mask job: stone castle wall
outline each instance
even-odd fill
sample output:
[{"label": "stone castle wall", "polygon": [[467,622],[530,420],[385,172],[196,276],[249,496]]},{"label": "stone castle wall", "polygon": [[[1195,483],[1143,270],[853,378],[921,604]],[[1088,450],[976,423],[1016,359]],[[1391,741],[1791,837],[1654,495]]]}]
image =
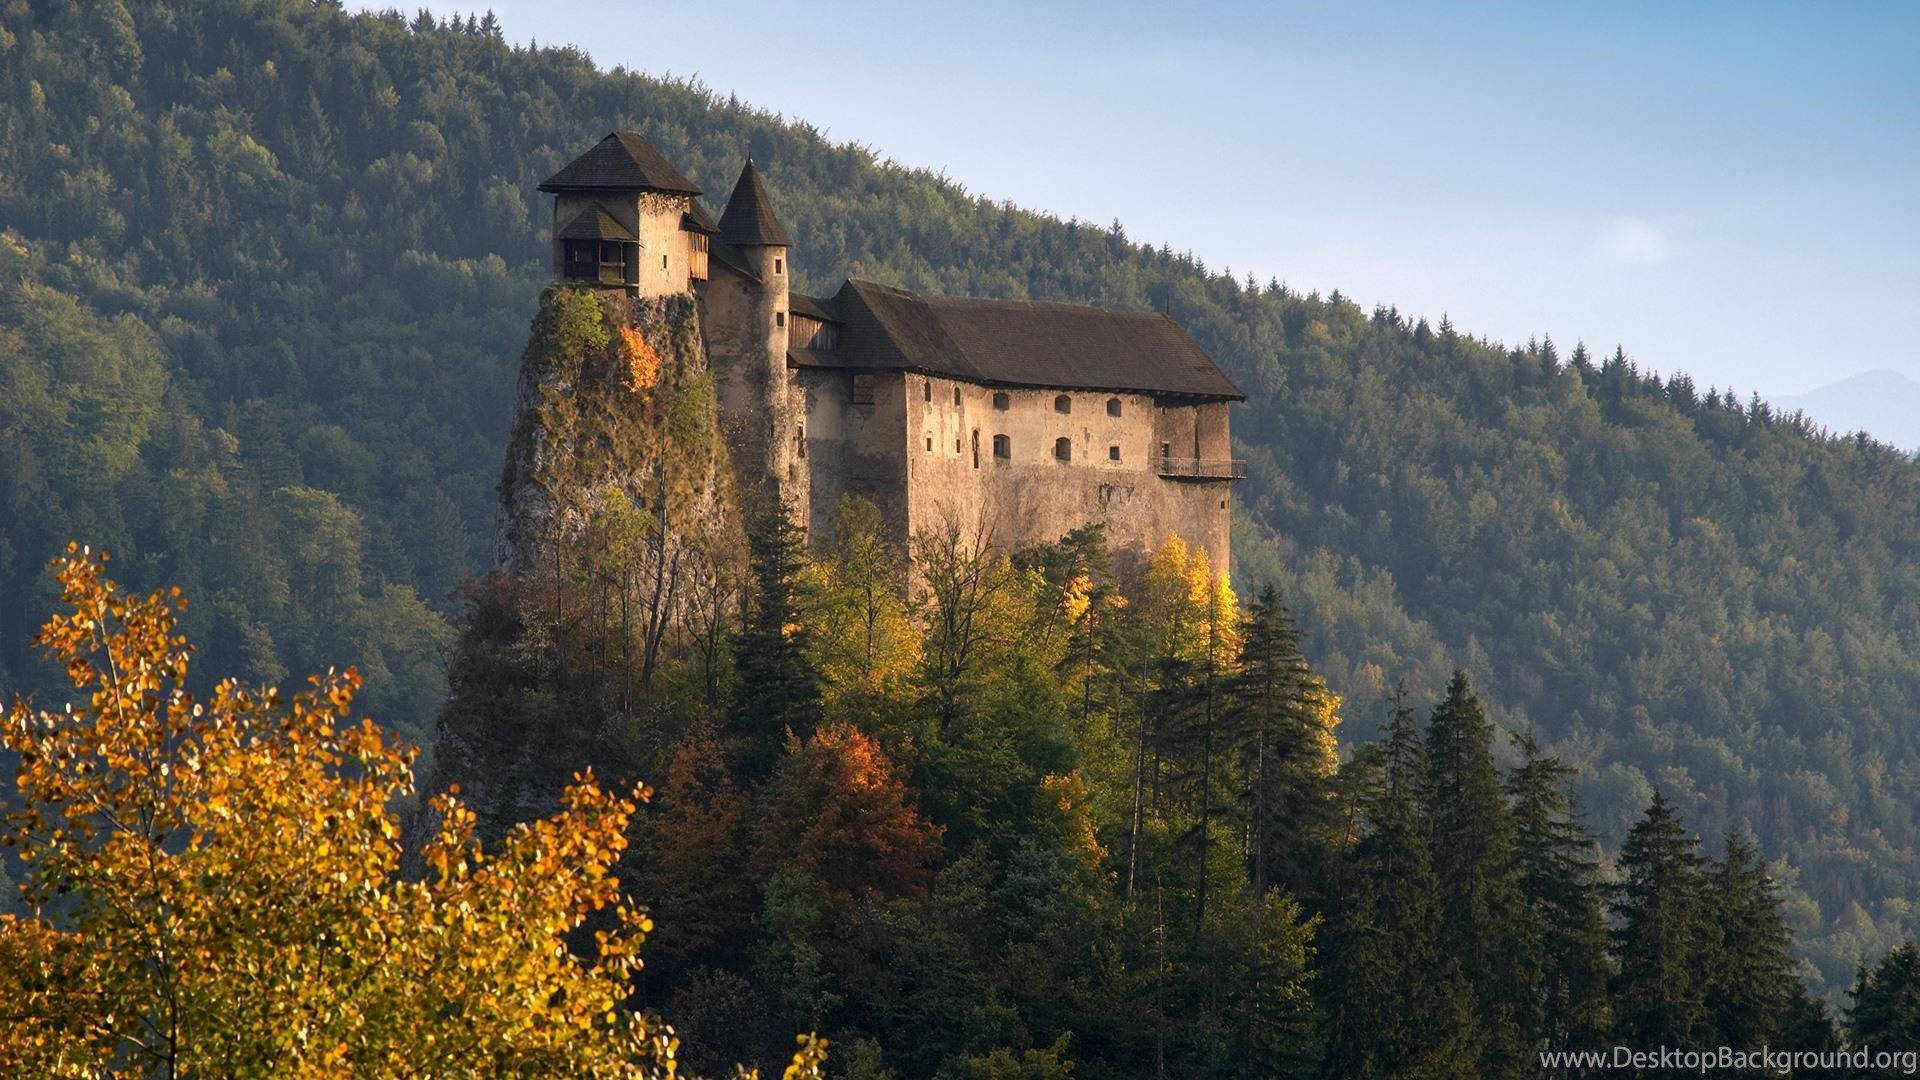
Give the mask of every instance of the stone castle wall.
[{"label": "stone castle wall", "polygon": [[[1103,522],[1110,542],[1123,557],[1144,555],[1173,534],[1207,550],[1213,565],[1224,568],[1229,554],[1229,481],[1167,478],[1154,469],[1164,446],[1171,457],[1224,459],[1228,453],[1225,403],[1159,404],[1150,395],[1044,390],[998,390],[956,380],[893,372],[867,375],[871,404],[855,404],[852,372],[809,368],[798,373],[806,394],[809,460],[814,494],[810,525],[817,532],[827,528],[840,495],[858,494],[877,504],[902,540],[921,530],[957,525],[968,532],[981,528],[1001,547],[1017,547],[1054,541],[1080,525]],[[1055,456],[1060,439],[1067,440],[1068,460]],[[996,437],[1005,437],[1005,456],[996,455]],[[1064,396],[1069,411],[1056,407]]]},{"label": "stone castle wall", "polygon": [[684,294],[688,291],[691,251],[689,236],[680,225],[692,202],[688,196],[653,192],[589,194],[562,192],[555,196],[553,219],[552,265],[555,275],[561,273],[561,241],[556,237],[560,230],[578,214],[595,206],[605,209],[611,217],[633,232],[639,242],[638,269],[638,295],[645,298]]}]

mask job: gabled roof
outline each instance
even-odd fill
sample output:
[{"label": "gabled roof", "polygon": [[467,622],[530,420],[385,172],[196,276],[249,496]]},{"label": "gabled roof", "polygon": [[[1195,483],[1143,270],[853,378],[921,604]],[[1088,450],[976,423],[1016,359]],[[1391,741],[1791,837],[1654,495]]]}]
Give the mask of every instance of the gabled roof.
[{"label": "gabled roof", "polygon": [[749,156],[719,221],[721,237],[738,246],[789,246],[790,242],[775,213],[770,196],[757,170]]},{"label": "gabled roof", "polygon": [[844,324],[835,350],[810,350],[793,355],[800,365],[915,371],[987,385],[1116,391],[1223,400],[1244,400],[1244,395],[1170,316],[1154,313],[1120,312],[1066,304],[924,296],[870,282],[849,280],[830,303]]},{"label": "gabled roof", "polygon": [[701,191],[675,169],[646,139],[632,132],[613,132],[540,185],[538,189],[546,193],[573,190],[648,190],[677,194],[698,195]]},{"label": "gabled roof", "polygon": [[684,230],[702,233],[710,236],[718,234],[719,228],[697,198],[690,200],[690,208],[683,216],[681,227]]},{"label": "gabled roof", "polygon": [[789,293],[789,308],[793,314],[826,322],[839,323],[843,321],[831,306],[832,300],[812,297],[797,293]]},{"label": "gabled roof", "polygon": [[558,238],[572,240],[614,240],[630,242],[636,241],[635,235],[600,206],[594,206],[581,212],[559,230]]}]

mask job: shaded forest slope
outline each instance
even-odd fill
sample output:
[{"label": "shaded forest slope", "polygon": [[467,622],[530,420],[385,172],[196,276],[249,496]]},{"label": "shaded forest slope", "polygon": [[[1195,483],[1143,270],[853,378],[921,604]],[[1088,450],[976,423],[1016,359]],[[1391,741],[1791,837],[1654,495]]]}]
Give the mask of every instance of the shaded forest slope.
[{"label": "shaded forest slope", "polygon": [[273,677],[352,660],[368,671],[368,709],[423,732],[444,690],[445,613],[458,580],[484,567],[525,322],[546,274],[540,178],[612,128],[640,130],[696,182],[717,194],[750,150],[777,194],[803,289],[829,288],[847,273],[932,291],[1170,309],[1252,397],[1234,419],[1251,476],[1240,488],[1239,581],[1277,580],[1309,633],[1307,653],[1348,701],[1354,736],[1367,737],[1394,682],[1431,699],[1455,662],[1467,667],[1502,724],[1537,732],[1577,766],[1590,820],[1615,839],[1658,785],[1706,836],[1744,818],[1786,870],[1795,929],[1829,986],[1907,931],[1920,873],[1920,467],[1889,446],[1824,435],[1759,403],[1540,342],[1516,350],[1346,300],[1218,274],[1196,258],[1132,244],[1122,231],[1029,213],[688,84],[598,70],[571,49],[514,50],[473,21],[450,27],[270,0],[102,1],[0,6],[0,527],[0,685],[32,689],[52,675],[33,662],[27,613],[45,609],[44,561],[72,536],[113,548],[136,583],[177,582],[206,601],[188,623],[216,669]]}]

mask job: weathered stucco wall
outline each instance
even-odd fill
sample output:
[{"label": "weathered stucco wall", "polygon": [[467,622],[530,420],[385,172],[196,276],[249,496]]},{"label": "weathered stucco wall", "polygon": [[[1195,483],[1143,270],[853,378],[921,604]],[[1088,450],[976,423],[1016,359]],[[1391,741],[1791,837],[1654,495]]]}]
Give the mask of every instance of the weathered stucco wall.
[{"label": "weathered stucco wall", "polygon": [[579,213],[598,205],[639,239],[639,252],[637,268],[638,296],[648,298],[687,293],[690,271],[690,243],[680,224],[691,203],[690,197],[653,192],[590,194],[563,191],[555,196],[552,224],[552,268],[556,277],[564,272],[559,231]]},{"label": "weathered stucco wall", "polygon": [[804,397],[808,469],[811,474],[811,499],[808,526],[813,535],[824,537],[830,528],[834,511],[843,495],[856,494],[874,503],[891,529],[894,541],[904,543],[908,536],[906,441],[904,375],[893,371],[870,374],[871,404],[856,404],[853,399],[853,375],[845,370],[802,369],[796,373]]},{"label": "weathered stucco wall", "polygon": [[[853,375],[844,371],[809,370],[799,373],[807,391],[808,451],[813,480],[812,528],[825,529],[840,495],[853,492],[874,501],[904,537],[951,521],[970,531],[983,525],[998,545],[1014,547],[1053,541],[1088,522],[1105,522],[1111,544],[1124,555],[1146,553],[1173,534],[1207,550],[1214,565],[1225,568],[1228,555],[1228,481],[1168,479],[1153,470],[1161,443],[1173,441],[1173,457],[1226,457],[1225,404],[1156,406],[1151,396],[1132,394],[996,389],[915,374],[875,373],[871,378],[872,405],[853,404]],[[1069,440],[1070,460],[1055,457],[1059,439]],[[996,456],[996,437],[1006,438],[1006,457]],[[1119,416],[1109,414],[1108,402],[1118,402]],[[1055,407],[1064,396],[1070,411]],[[1007,408],[994,407],[1002,394]]]},{"label": "weathered stucco wall", "polygon": [[742,248],[741,254],[761,279],[754,283],[728,268],[715,268],[711,280],[700,288],[709,353],[716,377],[719,401],[743,494],[752,499],[776,498],[791,509],[797,522],[804,525],[810,500],[805,442],[806,422],[802,391],[788,368],[788,280],[785,247]]}]

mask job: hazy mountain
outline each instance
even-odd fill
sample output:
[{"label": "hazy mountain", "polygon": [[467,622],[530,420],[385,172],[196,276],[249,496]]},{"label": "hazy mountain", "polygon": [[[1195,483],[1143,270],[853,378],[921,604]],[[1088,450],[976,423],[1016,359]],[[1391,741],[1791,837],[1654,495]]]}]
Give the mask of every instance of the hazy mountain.
[{"label": "hazy mountain", "polygon": [[1880,440],[1908,450],[1920,449],[1920,382],[1893,370],[1881,368],[1848,377],[1799,395],[1774,396],[1771,400],[1777,410],[1801,410],[1817,424],[1837,433],[1863,431]]}]

